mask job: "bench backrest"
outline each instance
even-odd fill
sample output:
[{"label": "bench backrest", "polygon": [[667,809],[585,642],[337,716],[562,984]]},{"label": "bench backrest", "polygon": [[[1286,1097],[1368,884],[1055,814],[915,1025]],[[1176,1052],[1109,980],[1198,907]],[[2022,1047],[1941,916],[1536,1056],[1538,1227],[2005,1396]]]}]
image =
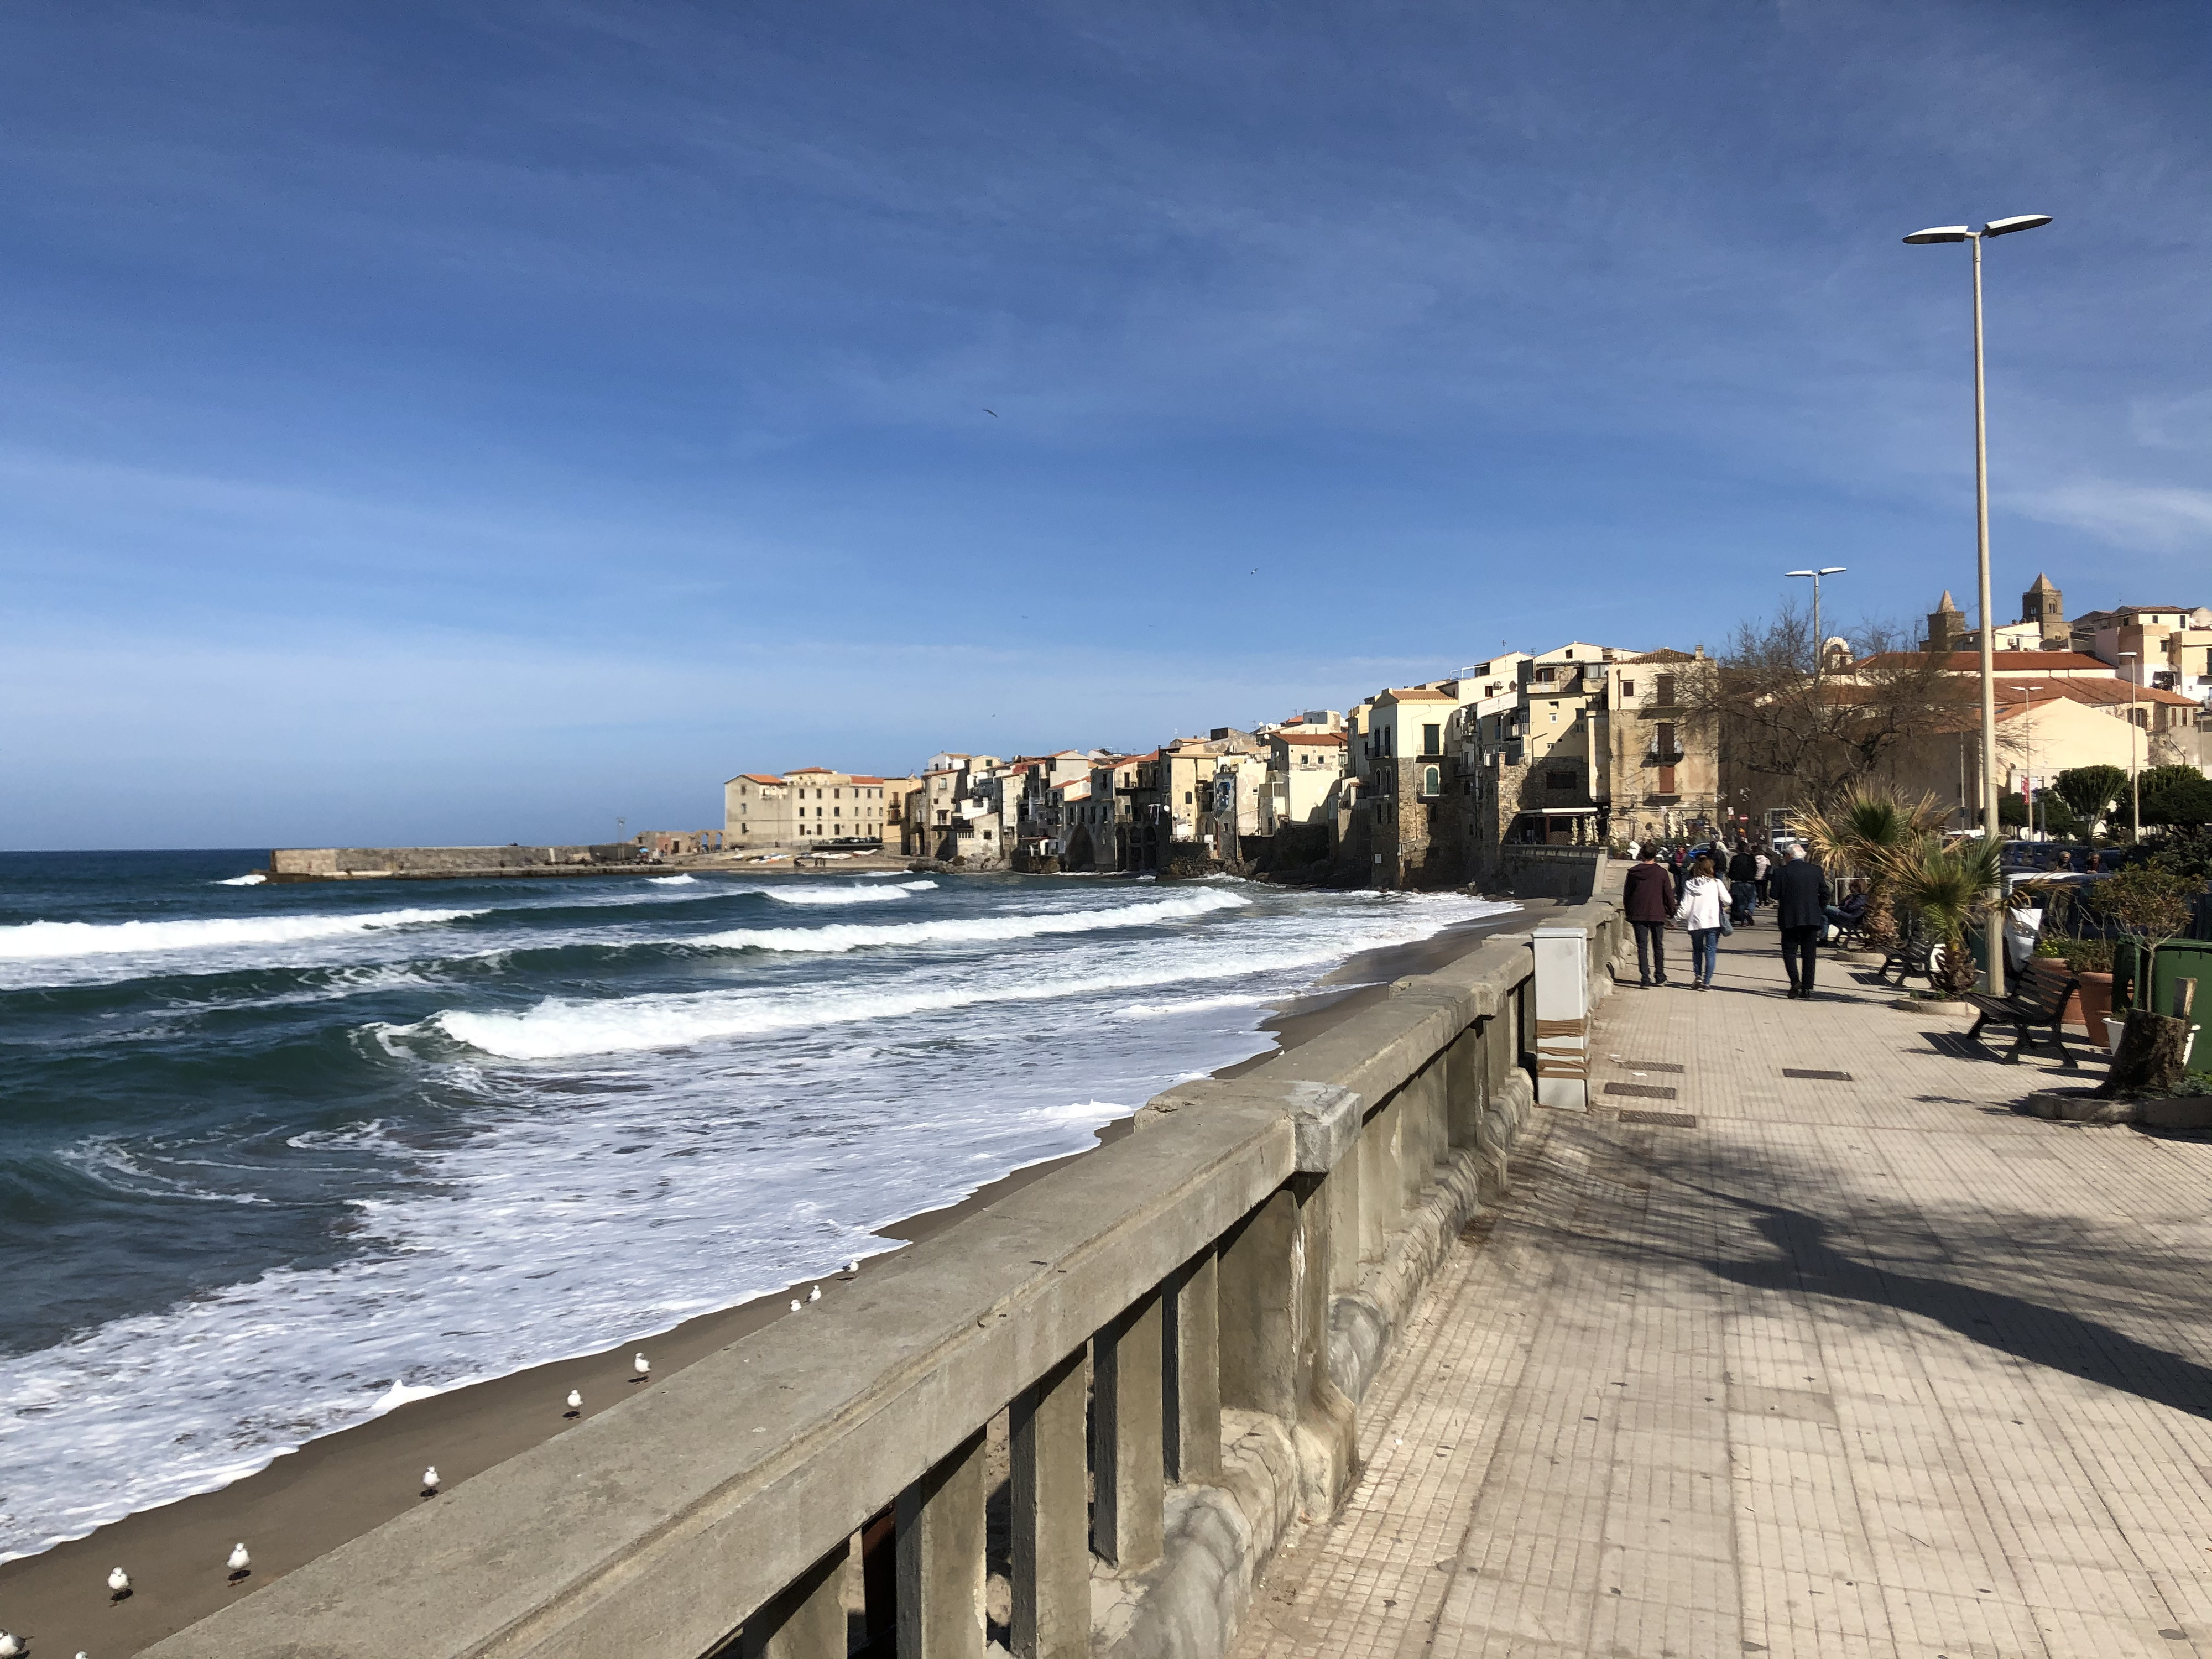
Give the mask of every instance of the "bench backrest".
[{"label": "bench backrest", "polygon": [[2023,999],[2036,1009],[2039,1018],[2055,1018],[2062,1012],[2069,997],[2078,989],[2078,980],[2063,961],[2052,963],[2044,959],[2032,959],[2019,981],[2018,989]]}]

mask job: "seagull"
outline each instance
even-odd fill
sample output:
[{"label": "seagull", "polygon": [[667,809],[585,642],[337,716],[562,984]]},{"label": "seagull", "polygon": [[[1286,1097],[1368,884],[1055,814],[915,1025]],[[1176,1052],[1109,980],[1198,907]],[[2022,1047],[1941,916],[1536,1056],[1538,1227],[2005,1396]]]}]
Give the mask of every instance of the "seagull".
[{"label": "seagull", "polygon": [[582,1408],[582,1397],[579,1390],[572,1389],[566,1398],[567,1411],[566,1415],[572,1417],[578,1415]]},{"label": "seagull", "polygon": [[234,1581],[242,1578],[249,1573],[251,1566],[251,1558],[245,1544],[241,1541],[235,1544],[226,1562]]},{"label": "seagull", "polygon": [[848,1263],[845,1271],[848,1273],[857,1273],[860,1267],[860,1260],[856,1258]]},{"label": "seagull", "polygon": [[442,1482],[434,1464],[426,1468],[422,1478],[422,1489],[425,1496],[435,1496]]},{"label": "seagull", "polygon": [[807,1299],[810,1302],[818,1302],[822,1297],[822,1290],[818,1284],[813,1286]]},{"label": "seagull", "polygon": [[112,1600],[119,1601],[130,1595],[132,1589],[131,1581],[128,1573],[119,1566],[112,1570],[106,1579],[107,1586],[112,1594]]},{"label": "seagull", "polygon": [[641,1350],[633,1358],[634,1381],[648,1380],[651,1369],[650,1362]]},{"label": "seagull", "polygon": [[804,1304],[798,1299],[794,1298],[790,1304],[790,1311],[796,1313],[801,1311]]},{"label": "seagull", "polygon": [[990,415],[994,418],[1000,418],[995,410],[989,409],[987,407],[982,410],[987,414]]},{"label": "seagull", "polygon": [[0,1659],[16,1659],[27,1652],[27,1647],[20,1638],[9,1632],[0,1632]]}]

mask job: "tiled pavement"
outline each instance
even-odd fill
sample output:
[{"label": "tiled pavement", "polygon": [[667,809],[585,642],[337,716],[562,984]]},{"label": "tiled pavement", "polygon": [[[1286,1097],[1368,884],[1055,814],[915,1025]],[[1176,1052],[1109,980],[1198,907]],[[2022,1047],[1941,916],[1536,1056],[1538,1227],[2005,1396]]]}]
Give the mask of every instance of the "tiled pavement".
[{"label": "tiled pavement", "polygon": [[[1294,1535],[1261,1588],[1239,1646],[1245,1655],[1634,1656],[2212,1656],[2212,1146],[2203,1138],[2057,1125],[2008,1110],[2057,1065],[1968,1057],[1959,1020],[1896,1012],[1838,963],[1822,962],[1824,1000],[1787,1001],[1770,928],[1729,940],[1716,990],[1620,988],[1598,1012],[1592,1116],[1541,1112],[1522,1149],[1519,1190],[1446,1264],[1362,1409],[1363,1477],[1340,1516]],[[1694,1128],[1606,1116],[1619,1109],[1694,1115]],[[1675,1089],[1674,1100],[1603,1093],[1607,1083]],[[1850,1073],[1850,1081],[1784,1078],[1784,1068]]]}]

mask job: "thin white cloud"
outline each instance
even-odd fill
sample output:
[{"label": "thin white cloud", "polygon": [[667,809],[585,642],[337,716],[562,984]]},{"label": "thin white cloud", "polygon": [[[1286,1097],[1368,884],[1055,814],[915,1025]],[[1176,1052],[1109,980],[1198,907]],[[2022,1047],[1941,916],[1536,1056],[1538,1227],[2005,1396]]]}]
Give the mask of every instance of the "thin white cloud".
[{"label": "thin white cloud", "polygon": [[2175,552],[2212,546],[2212,490],[2176,486],[2140,485],[2107,478],[2091,478],[2015,495],[2014,504],[2029,518],[2081,530],[2120,547]]}]

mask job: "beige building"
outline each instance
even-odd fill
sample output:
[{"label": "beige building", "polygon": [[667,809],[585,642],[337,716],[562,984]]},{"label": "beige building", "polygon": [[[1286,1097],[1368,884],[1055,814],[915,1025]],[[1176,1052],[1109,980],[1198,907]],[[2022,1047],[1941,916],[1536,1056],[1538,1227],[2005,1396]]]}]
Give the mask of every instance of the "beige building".
[{"label": "beige building", "polygon": [[1663,649],[1606,665],[1604,702],[1594,718],[1596,751],[1603,759],[1602,775],[1593,781],[1594,799],[1604,813],[1607,836],[1614,841],[1680,840],[1698,827],[1721,828],[1719,745],[1710,720],[1698,718],[1686,705],[1686,677],[1703,672],[1703,653]]},{"label": "beige building", "polygon": [[1347,740],[1342,731],[1311,730],[1286,723],[1268,737],[1268,772],[1260,811],[1259,834],[1273,835],[1284,827],[1331,824],[1340,796],[1340,785],[1347,769]]},{"label": "beige building", "polygon": [[782,775],[743,774],[726,781],[725,788],[724,848],[732,851],[781,848],[802,850],[829,842],[882,842],[887,824],[888,787],[882,777],[846,774],[818,767],[802,769]]}]

